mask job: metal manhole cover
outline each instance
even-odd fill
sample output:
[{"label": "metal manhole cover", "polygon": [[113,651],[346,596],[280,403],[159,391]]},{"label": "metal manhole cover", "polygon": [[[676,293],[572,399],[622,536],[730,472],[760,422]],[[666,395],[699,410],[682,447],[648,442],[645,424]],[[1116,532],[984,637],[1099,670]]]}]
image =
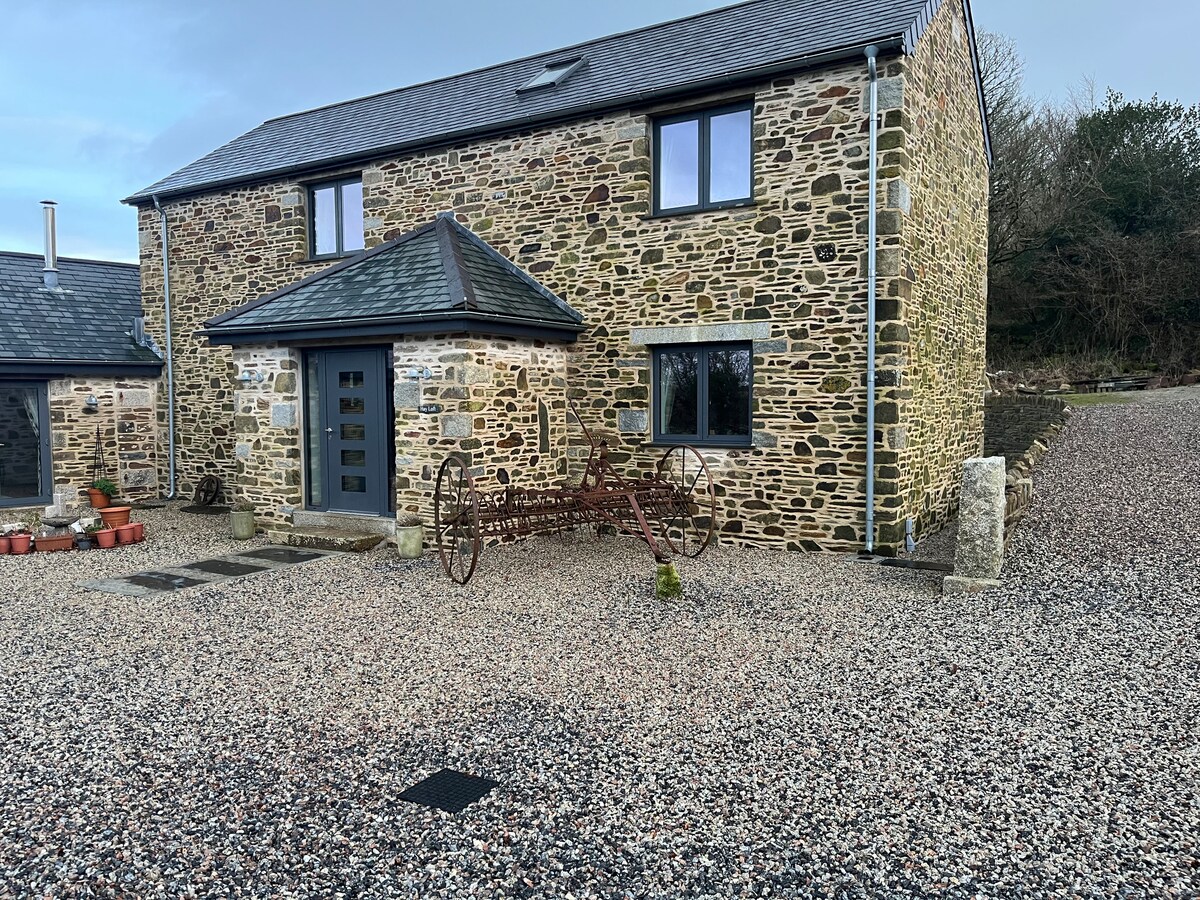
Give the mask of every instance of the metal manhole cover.
[{"label": "metal manhole cover", "polygon": [[137,586],[163,591],[174,591],[210,583],[202,579],[195,579],[176,574],[160,572],[146,572],[140,574],[128,576],[118,579]]},{"label": "metal manhole cover", "polygon": [[500,784],[496,781],[447,769],[443,769],[412,786],[399,795],[399,799],[442,810],[451,813],[458,813],[474,802],[478,801]]},{"label": "metal manhole cover", "polygon": [[179,567],[223,576],[236,577],[268,571],[266,567],[237,562],[229,560],[215,559],[210,559]]},{"label": "metal manhole cover", "polygon": [[252,551],[247,551],[237,555],[241,557],[260,559],[283,563],[295,563],[304,562],[320,558],[324,554],[284,547],[268,547]]}]

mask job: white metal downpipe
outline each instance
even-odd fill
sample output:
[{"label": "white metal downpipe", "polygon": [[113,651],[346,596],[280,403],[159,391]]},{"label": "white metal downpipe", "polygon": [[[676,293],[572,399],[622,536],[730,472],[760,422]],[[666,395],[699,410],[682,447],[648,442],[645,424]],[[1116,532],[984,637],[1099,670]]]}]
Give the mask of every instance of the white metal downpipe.
[{"label": "white metal downpipe", "polygon": [[167,500],[176,498],[176,455],[175,392],[173,374],[173,340],[171,299],[169,282],[170,276],[168,248],[168,222],[166,213],[156,194],[152,199],[161,221],[162,267],[164,306],[165,310],[165,342],[168,418],[168,464],[169,468]]},{"label": "white metal downpipe", "polygon": [[878,169],[878,83],[877,60],[879,48],[872,44],[864,50],[868,61],[869,81],[869,156],[868,243],[867,356],[866,386],[867,390],[866,431],[866,553],[873,553],[875,546],[875,442],[876,406],[876,341],[877,317],[876,313],[877,277],[877,191]]}]

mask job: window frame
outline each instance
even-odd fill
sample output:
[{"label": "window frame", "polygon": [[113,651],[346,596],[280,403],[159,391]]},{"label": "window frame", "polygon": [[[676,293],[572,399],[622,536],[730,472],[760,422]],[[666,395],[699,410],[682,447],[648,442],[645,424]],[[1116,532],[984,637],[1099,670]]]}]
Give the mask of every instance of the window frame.
[{"label": "window frame", "polygon": [[50,505],[53,501],[53,461],[48,382],[40,381],[5,381],[0,381],[0,388],[31,388],[35,390],[38,398],[38,423],[40,464],[39,471],[39,493],[36,497],[0,499],[0,509],[21,508]]},{"label": "window frame", "polygon": [[[747,448],[753,446],[754,382],[754,354],[752,342],[744,341],[727,342],[685,343],[652,346],[652,401],[651,406],[652,426],[651,434],[653,444],[671,445],[683,443],[724,448]],[[709,379],[708,356],[711,351],[745,350],[749,357],[749,398],[745,435],[713,435],[708,433],[709,403]],[[676,353],[683,351],[697,353],[697,433],[688,435],[665,433],[661,430],[662,374],[662,355],[668,353]]]},{"label": "window frame", "polygon": [[[654,118],[652,133],[652,215],[657,216],[674,215],[747,206],[754,203],[755,173],[754,130],[754,100],[744,100],[739,102],[688,112]],[[711,120],[715,117],[743,111],[749,112],[749,193],[746,197],[714,202],[709,200],[711,188]],[[661,203],[661,153],[662,145],[661,132],[664,127],[691,121],[697,121],[698,152],[697,177],[697,204],[678,207],[663,207]]]},{"label": "window frame", "polygon": [[[324,260],[348,257],[363,252],[364,248],[348,251],[344,250],[344,230],[342,189],[345,185],[356,184],[362,185],[362,173],[307,184],[308,230],[308,248],[310,260]],[[334,188],[335,241],[336,251],[329,253],[318,253],[316,238],[317,217],[315,192],[329,188]],[[365,246],[365,227],[363,237]]]}]

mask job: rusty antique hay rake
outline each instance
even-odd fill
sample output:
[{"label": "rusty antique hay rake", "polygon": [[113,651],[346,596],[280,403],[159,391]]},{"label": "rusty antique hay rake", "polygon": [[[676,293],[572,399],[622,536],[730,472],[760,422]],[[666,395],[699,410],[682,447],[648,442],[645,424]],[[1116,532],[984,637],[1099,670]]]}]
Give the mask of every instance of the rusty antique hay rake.
[{"label": "rusty antique hay rake", "polygon": [[594,439],[572,403],[571,409],[591,448],[582,482],[576,487],[530,490],[509,485],[506,472],[499,473],[503,488],[486,494],[477,491],[471,471],[458,455],[447,456],[439,468],[434,497],[435,538],[443,568],[456,583],[465,584],[474,574],[484,540],[509,540],[527,536],[568,532],[585,525],[608,526],[644,540],[660,565],[668,561],[672,553],[697,558],[711,542],[715,527],[716,490],[708,466],[696,448],[684,444],[668,448],[658,461],[652,474],[630,481],[617,473],[608,458],[608,441]]}]

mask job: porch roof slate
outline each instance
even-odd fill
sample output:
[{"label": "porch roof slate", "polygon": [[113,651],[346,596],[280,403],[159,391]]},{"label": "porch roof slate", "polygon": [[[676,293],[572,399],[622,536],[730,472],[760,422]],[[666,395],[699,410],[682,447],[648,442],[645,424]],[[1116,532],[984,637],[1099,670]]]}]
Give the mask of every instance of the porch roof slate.
[{"label": "porch roof slate", "polygon": [[[402,88],[273,118],[125,199],[129,203],[145,203],[155,196],[165,199],[276,176],[353,165],[373,158],[485,135],[510,132],[541,123],[579,118],[604,111],[676,97],[860,56],[864,47],[874,43],[885,51],[911,53],[943,0],[751,0],[741,3]],[[522,89],[545,69],[582,60],[562,81],[532,90]]]},{"label": "porch roof slate", "polygon": [[580,314],[460,223],[449,213],[443,213],[434,221],[206,322],[202,331],[213,341],[243,336],[359,329],[367,325],[404,333],[415,325],[426,331],[438,322],[467,320],[486,330],[487,324],[576,334],[584,328]]},{"label": "porch roof slate", "polygon": [[132,336],[134,319],[142,315],[139,268],[136,264],[58,257],[59,290],[48,290],[43,283],[43,255],[0,251],[0,302],[9,310],[0,320],[0,371],[10,375],[28,369],[96,367],[140,369],[161,366],[162,361],[153,351],[135,342]]}]

